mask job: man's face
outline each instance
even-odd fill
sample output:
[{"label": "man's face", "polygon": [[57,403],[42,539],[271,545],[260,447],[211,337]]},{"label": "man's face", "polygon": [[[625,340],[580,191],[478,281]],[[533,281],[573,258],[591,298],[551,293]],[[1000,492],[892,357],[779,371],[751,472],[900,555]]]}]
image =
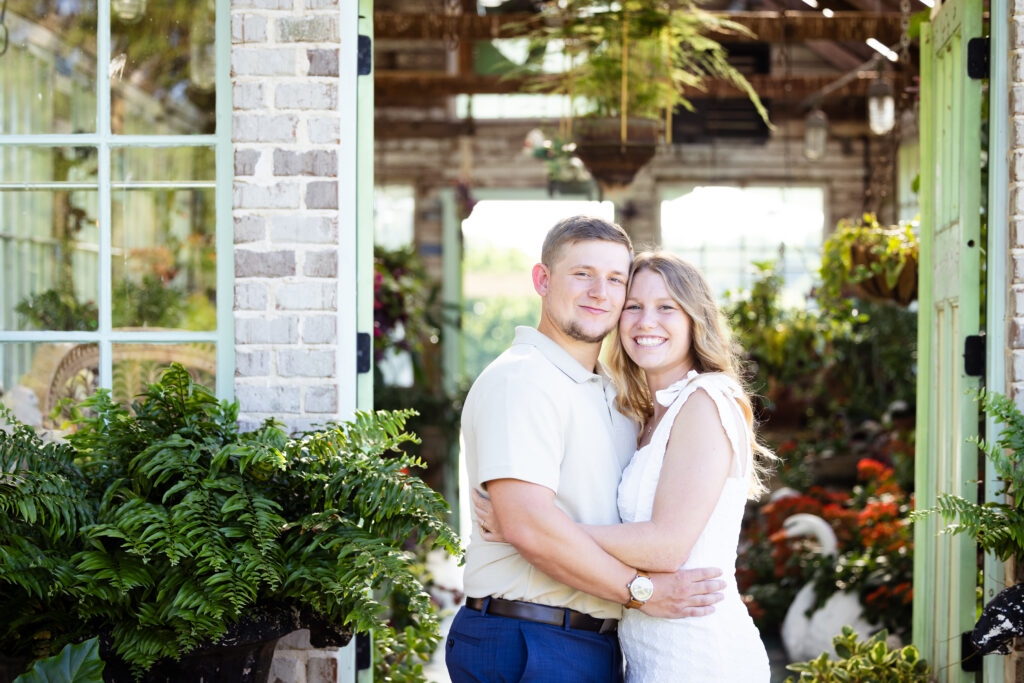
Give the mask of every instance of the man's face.
[{"label": "man's face", "polygon": [[624,245],[602,240],[591,240],[568,244],[562,247],[555,262],[549,268],[539,264],[534,271],[535,288],[544,298],[541,317],[552,324],[560,333],[573,340],[588,343],[598,343],[616,326],[625,298],[630,262],[629,252]]}]

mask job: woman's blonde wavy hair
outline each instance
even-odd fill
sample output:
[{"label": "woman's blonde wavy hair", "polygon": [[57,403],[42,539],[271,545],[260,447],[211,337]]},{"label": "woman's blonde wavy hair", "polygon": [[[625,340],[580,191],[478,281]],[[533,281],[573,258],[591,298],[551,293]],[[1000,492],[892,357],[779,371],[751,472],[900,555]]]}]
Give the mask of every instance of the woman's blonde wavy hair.
[{"label": "woman's blonde wavy hair", "polygon": [[[695,266],[671,253],[663,251],[639,253],[633,261],[630,273],[630,285],[637,273],[649,270],[661,275],[671,296],[689,318],[691,323],[691,354],[695,370],[701,373],[716,372],[724,374],[736,382],[742,389],[742,397],[737,399],[746,422],[749,441],[755,457],[749,497],[756,498],[767,491],[765,481],[770,465],[777,460],[776,456],[757,439],[751,399],[740,376],[738,358],[732,342],[730,329],[705,278]],[[609,369],[618,391],[617,404],[619,411],[643,425],[654,413],[653,399],[643,372],[624,351],[619,335],[615,336],[609,359]]]}]

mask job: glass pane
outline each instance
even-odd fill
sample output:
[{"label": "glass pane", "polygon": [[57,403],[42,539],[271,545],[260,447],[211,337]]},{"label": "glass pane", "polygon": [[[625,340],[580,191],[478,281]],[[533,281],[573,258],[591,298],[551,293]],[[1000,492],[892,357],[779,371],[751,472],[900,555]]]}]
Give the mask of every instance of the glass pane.
[{"label": "glass pane", "polygon": [[7,0],[4,22],[9,38],[8,50],[0,63],[0,134],[59,134],[96,132],[96,3],[87,1],[29,0]]},{"label": "glass pane", "polygon": [[162,188],[113,191],[112,252],[112,321],[115,328],[153,328],[199,330],[216,330],[215,189]]},{"label": "glass pane", "polygon": [[114,183],[149,182],[173,182],[196,181],[215,182],[215,152],[212,147],[141,148],[116,148],[112,150],[112,179]]},{"label": "glass pane", "polygon": [[5,404],[12,408],[19,420],[28,424],[50,426],[56,426],[50,415],[64,398],[77,402],[92,394],[98,385],[98,348],[95,344],[59,343],[37,343],[0,343],[0,381],[5,390]]},{"label": "glass pane", "polygon": [[215,86],[216,66],[214,36],[215,0],[176,0],[172,2],[148,2],[144,0],[111,0],[111,129],[116,134],[213,134],[215,125]]},{"label": "glass pane", "polygon": [[[40,148],[0,147],[0,329],[27,330],[91,331],[97,329],[98,261],[98,192],[96,188],[96,151],[88,148]],[[20,183],[15,188],[1,183]]]},{"label": "glass pane", "polygon": [[98,158],[96,149],[88,147],[48,147],[0,146],[0,183],[73,183],[77,185],[87,184],[93,187],[98,186],[98,175],[97,170]]},{"label": "glass pane", "polygon": [[128,404],[135,401],[137,396],[145,390],[148,384],[158,381],[162,373],[174,362],[182,364],[197,382],[213,391],[216,374],[216,344],[206,343],[131,344],[113,344],[112,398],[119,403]]}]

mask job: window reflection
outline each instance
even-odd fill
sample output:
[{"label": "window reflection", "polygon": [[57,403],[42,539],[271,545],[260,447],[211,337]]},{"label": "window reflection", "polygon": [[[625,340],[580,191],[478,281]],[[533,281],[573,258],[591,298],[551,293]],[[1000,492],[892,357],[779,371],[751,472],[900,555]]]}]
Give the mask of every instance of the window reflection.
[{"label": "window reflection", "polygon": [[3,104],[3,114],[0,118],[0,134],[48,134],[91,133],[96,131],[96,3],[83,0],[8,0],[4,21],[9,37],[8,51],[0,58],[0,100]]},{"label": "window reflection", "polygon": [[110,61],[124,67],[116,70],[111,79],[111,129],[116,134],[213,134],[215,126],[213,88],[216,72],[214,41],[215,8],[213,0],[172,0],[149,3],[139,0],[119,0],[112,4]]},{"label": "window reflection", "polygon": [[148,327],[196,330],[216,330],[216,259],[214,247],[214,193],[212,189],[140,189],[114,192],[112,255],[112,321],[114,327]]},{"label": "window reflection", "polygon": [[0,188],[0,264],[3,274],[0,329],[75,331],[94,331],[97,327],[98,252],[96,150],[91,148],[43,147],[0,147],[0,183],[14,183],[20,179],[23,184]]}]

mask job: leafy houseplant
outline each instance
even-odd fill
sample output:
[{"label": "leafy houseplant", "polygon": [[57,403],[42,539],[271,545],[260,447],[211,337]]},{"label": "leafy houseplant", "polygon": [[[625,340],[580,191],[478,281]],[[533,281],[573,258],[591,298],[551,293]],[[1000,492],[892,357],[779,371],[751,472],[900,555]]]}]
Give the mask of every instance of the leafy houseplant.
[{"label": "leafy houseplant", "polygon": [[65,645],[99,634],[107,662],[138,673],[218,642],[248,618],[282,610],[295,619],[318,623],[342,638],[349,629],[372,631],[382,643],[395,643],[372,590],[405,591],[416,614],[426,615],[414,625],[414,636],[437,639],[426,594],[408,568],[402,544],[407,538],[458,554],[458,539],[443,520],[448,508],[441,497],[403,470],[421,464],[398,450],[416,437],[402,431],[410,411],[360,413],[351,421],[290,438],[269,420],[254,432],[240,433],[237,424],[238,405],[218,400],[175,363],[130,411],[116,404],[104,390],[84,402],[89,411],[66,442],[45,441],[27,426],[12,423],[0,436],[0,609],[8,617],[0,627],[0,649],[9,657],[32,659],[55,653]]},{"label": "leafy houseplant", "polygon": [[928,683],[930,674],[928,663],[921,658],[916,648],[910,645],[895,650],[888,647],[886,643],[887,632],[883,631],[862,642],[852,628],[844,626],[841,633],[833,637],[833,646],[838,656],[837,660],[831,660],[827,652],[814,660],[789,664],[787,668],[799,674],[797,678],[790,676],[785,683],[844,681],[850,683]]},{"label": "leafy houseplant", "polygon": [[866,214],[856,221],[843,219],[825,242],[820,272],[822,284],[819,296],[824,302],[835,302],[848,295],[893,302],[905,306],[917,298],[917,272],[919,241],[912,224],[882,227],[874,214]]},{"label": "leafy houseplant", "polygon": [[693,108],[685,94],[687,89],[700,89],[707,78],[723,78],[749,97],[765,121],[768,115],[748,81],[728,62],[725,48],[708,36],[709,32],[749,34],[743,26],[701,11],[693,0],[651,2],[647,0],[566,0],[543,2],[539,27],[532,37],[560,45],[568,58],[569,69],[553,81],[545,77],[539,87],[580,99],[585,108],[584,117],[575,124],[572,133],[579,156],[604,189],[628,185],[639,168],[651,159],[661,131],[661,118],[678,106]]}]

